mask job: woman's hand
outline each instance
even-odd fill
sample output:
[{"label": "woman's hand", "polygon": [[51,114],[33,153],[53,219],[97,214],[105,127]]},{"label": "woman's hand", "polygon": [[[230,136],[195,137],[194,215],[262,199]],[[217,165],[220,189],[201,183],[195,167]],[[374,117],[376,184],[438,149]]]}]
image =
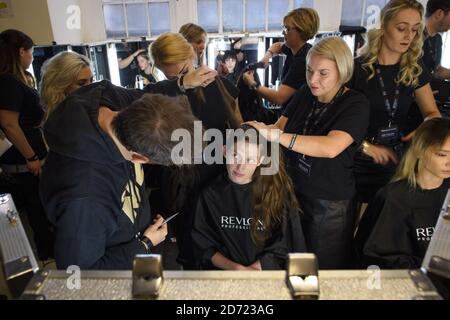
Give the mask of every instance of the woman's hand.
[{"label": "woman's hand", "polygon": [[368,146],[365,151],[365,154],[371,157],[376,164],[385,165],[387,165],[390,161],[397,165],[398,161],[397,157],[393,151],[393,150],[387,147],[378,145],[368,144]]},{"label": "woman's hand", "polygon": [[136,51],[133,55],[134,59],[135,58],[141,53],[147,51],[144,49],[140,49]]},{"label": "woman's hand", "polygon": [[277,43],[273,43],[269,49],[273,54],[280,54],[282,52],[282,48],[284,44],[283,42],[275,42]]},{"label": "woman's hand", "polygon": [[223,76],[223,77],[229,74],[228,70],[225,63],[221,62],[218,67],[217,71],[218,71],[219,76]]},{"label": "woman's hand", "polygon": [[275,125],[267,125],[261,122],[253,121],[252,121],[245,123],[253,127],[258,130],[259,134],[260,134],[267,140],[271,142],[275,141],[279,141],[280,137],[283,132]]},{"label": "woman's hand", "polygon": [[190,70],[184,77],[183,81],[183,85],[185,89],[190,89],[195,88],[200,86],[205,87],[214,81],[217,75],[217,71],[213,70],[206,66],[202,66],[201,68],[195,69]]},{"label": "woman's hand", "polygon": [[248,71],[244,73],[243,76],[244,83],[251,88],[256,87],[257,85],[257,83],[254,78],[254,71]]},{"label": "woman's hand", "polygon": [[41,174],[42,169],[41,168],[41,164],[39,160],[34,160],[36,161],[27,161],[27,163],[26,164],[29,171],[31,173],[35,176],[40,176]]}]

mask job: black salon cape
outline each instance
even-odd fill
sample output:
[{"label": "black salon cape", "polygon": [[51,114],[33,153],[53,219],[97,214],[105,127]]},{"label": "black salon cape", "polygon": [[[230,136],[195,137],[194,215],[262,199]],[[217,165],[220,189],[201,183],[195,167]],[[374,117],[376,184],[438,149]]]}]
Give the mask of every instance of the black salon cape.
[{"label": "black salon cape", "polygon": [[202,193],[197,203],[194,226],[192,233],[196,254],[201,264],[202,269],[216,269],[211,262],[211,258],[218,251],[229,259],[245,266],[249,266],[259,259],[263,270],[270,270],[285,269],[286,257],[288,252],[302,252],[306,251],[299,213],[295,210],[286,210],[281,223],[274,229],[271,236],[260,246],[255,245],[251,238],[250,219],[252,215],[252,184],[240,185],[234,183],[225,175],[221,175],[208,187]]},{"label": "black salon cape", "polygon": [[432,190],[412,189],[406,180],[390,183],[379,191],[368,207],[362,218],[355,240],[357,250],[363,250],[359,253],[361,268],[372,264],[389,269],[404,269],[419,268],[424,257],[440,213],[442,205],[450,185],[450,179],[446,179],[440,188]]}]

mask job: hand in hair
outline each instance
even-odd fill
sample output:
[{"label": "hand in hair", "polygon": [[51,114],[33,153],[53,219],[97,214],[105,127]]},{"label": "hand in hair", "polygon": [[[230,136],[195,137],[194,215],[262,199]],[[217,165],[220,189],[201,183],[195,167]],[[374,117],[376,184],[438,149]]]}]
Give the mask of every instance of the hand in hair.
[{"label": "hand in hair", "polygon": [[200,86],[205,87],[207,86],[214,81],[217,75],[217,71],[213,70],[206,66],[203,66],[199,68],[198,69],[189,71],[184,77],[183,81],[183,85],[186,89],[190,89],[195,88]]},{"label": "hand in hair", "polygon": [[140,49],[136,51],[133,55],[135,58],[141,53],[147,51],[144,49]]},{"label": "hand in hair", "polygon": [[257,86],[258,84],[255,79],[254,76],[254,71],[248,71],[243,74],[243,80],[245,84],[251,88],[253,88]]},{"label": "hand in hair", "polygon": [[250,122],[244,123],[253,127],[258,130],[259,134],[260,134],[267,140],[271,142],[275,141],[279,141],[280,137],[283,132],[278,128],[274,125],[267,125],[261,122],[253,121]]}]

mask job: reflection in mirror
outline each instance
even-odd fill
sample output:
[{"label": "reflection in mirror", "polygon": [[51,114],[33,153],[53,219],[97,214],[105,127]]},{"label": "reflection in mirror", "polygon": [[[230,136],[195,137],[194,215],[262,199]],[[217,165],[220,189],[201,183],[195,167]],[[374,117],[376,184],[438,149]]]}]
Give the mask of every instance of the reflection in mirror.
[{"label": "reflection in mirror", "polygon": [[151,43],[145,40],[138,42],[124,42],[116,44],[116,48],[118,64],[121,82],[121,86],[129,88],[135,88],[142,89],[149,84],[157,82],[160,78],[157,72],[153,67],[148,52],[148,46]]},{"label": "reflection in mirror", "polygon": [[[228,78],[231,82],[236,83],[245,67],[249,64],[257,62],[259,57],[261,56],[261,48],[262,38],[255,37],[235,38],[226,38],[214,38],[210,39],[207,48],[207,58],[208,66],[218,71],[220,75]],[[262,56],[264,53],[264,48],[262,48]],[[228,69],[227,66],[227,59],[228,61]]]},{"label": "reflection in mirror", "polygon": [[89,57],[91,61],[92,66],[92,70],[95,82],[105,80],[111,80],[111,78],[108,66],[108,62],[107,49],[106,45],[99,45],[95,46],[89,46]]}]

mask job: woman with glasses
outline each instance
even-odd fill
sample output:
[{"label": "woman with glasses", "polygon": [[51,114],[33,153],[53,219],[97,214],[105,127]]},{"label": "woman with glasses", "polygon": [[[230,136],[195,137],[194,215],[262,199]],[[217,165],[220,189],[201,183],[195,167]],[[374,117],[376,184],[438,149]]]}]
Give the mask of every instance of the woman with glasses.
[{"label": "woman with glasses", "polygon": [[319,29],[320,21],[319,16],[315,10],[310,8],[300,8],[290,11],[284,18],[283,33],[285,42],[280,42],[274,43],[266,53],[261,62],[267,67],[270,59],[279,54],[285,54],[287,57],[282,71],[280,87],[276,90],[265,87],[256,81],[253,75],[254,71],[245,72],[243,77],[246,84],[250,87],[257,91],[259,95],[273,103],[285,107],[296,91],[306,83],[306,56],[311,46],[306,42],[314,37]]}]

